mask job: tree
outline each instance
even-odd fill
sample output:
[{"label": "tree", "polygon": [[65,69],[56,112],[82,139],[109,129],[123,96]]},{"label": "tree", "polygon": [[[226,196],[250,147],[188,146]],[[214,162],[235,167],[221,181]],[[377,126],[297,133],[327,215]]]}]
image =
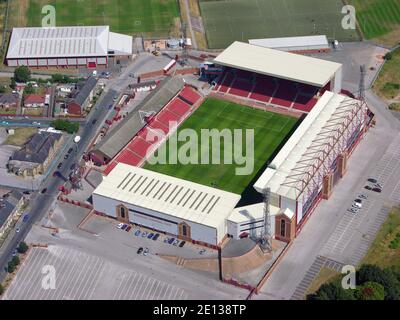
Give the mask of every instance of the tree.
[{"label": "tree", "polygon": [[385,296],[385,292],[384,287],[380,284],[375,282],[369,281],[363,284],[356,289],[355,296],[358,300],[384,300]]},{"label": "tree", "polygon": [[361,285],[367,282],[375,282],[382,285],[385,290],[385,300],[400,300],[400,281],[392,269],[385,269],[383,270],[377,266],[368,264],[362,266],[357,273],[357,285]]},{"label": "tree", "polygon": [[6,89],[6,87],[2,85],[0,85],[0,93],[5,93]]},{"label": "tree", "polygon": [[35,90],[33,86],[31,85],[33,84],[27,84],[29,85],[25,86],[24,90],[24,94],[31,94],[35,93]]},{"label": "tree", "polygon": [[31,73],[28,67],[26,66],[19,66],[21,67],[17,67],[14,72],[14,78],[16,82],[22,82],[24,83],[29,81],[30,79]]},{"label": "tree", "polygon": [[22,243],[21,241],[17,249],[18,253],[23,254],[27,252],[25,251],[27,251],[29,247],[28,246],[25,242],[22,241]]},{"label": "tree", "polygon": [[1,283],[0,286],[0,297],[4,292],[5,291],[3,286]]},{"label": "tree", "polygon": [[332,283],[328,283],[321,285],[321,287],[313,294],[307,296],[307,300],[353,300],[355,299],[354,294],[354,290],[349,289],[347,290],[342,287],[339,283],[333,282]]},{"label": "tree", "polygon": [[66,131],[68,133],[73,134],[71,133],[76,133],[79,129],[79,123],[77,122],[73,122],[66,120],[62,119],[58,119],[56,120],[51,122],[51,126],[58,130]]}]

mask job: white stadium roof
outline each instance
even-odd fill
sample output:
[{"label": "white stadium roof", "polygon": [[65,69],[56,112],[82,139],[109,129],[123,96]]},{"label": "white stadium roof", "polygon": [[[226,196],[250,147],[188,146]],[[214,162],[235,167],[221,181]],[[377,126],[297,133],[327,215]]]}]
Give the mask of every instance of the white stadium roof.
[{"label": "white stadium roof", "polygon": [[[343,117],[347,117],[354,112],[355,106],[360,104],[359,100],[352,99],[342,95],[326,91],[312,110],[296,130],[254,185],[255,190],[261,192],[269,186],[271,192],[275,193],[293,200],[296,200],[301,193],[296,183],[292,184],[292,177],[296,176],[299,178],[308,174],[314,165],[313,159],[310,155],[317,152],[326,152],[324,148],[327,147],[328,142],[336,133],[341,131],[345,121]],[[327,135],[325,130],[337,132]]]},{"label": "white stadium roof", "polygon": [[250,39],[248,44],[255,45],[275,49],[290,49],[290,48],[294,49],[297,47],[322,47],[329,48],[329,43],[327,37],[324,35],[319,35],[315,36],[310,36],[288,37],[273,38],[257,39]]},{"label": "white stadium roof", "polygon": [[132,54],[132,37],[109,32],[109,26],[76,26],[72,27],[65,27],[43,28],[39,27],[25,28],[13,28],[12,34],[6,59],[40,58],[47,57],[51,58],[64,57],[82,57],[91,56],[96,57],[108,55],[108,50],[111,45],[111,50],[123,51],[127,54]]},{"label": "white stadium roof", "polygon": [[341,64],[302,55],[290,53],[240,42],[236,41],[215,58],[214,62],[220,65],[236,68],[267,75],[277,77],[321,87],[325,86],[334,76],[337,71],[341,68]]},{"label": "white stadium roof", "polygon": [[229,215],[240,199],[240,195],[220,190],[155,172],[137,167],[119,163],[94,191],[93,194],[103,196],[133,205],[145,208],[190,221],[217,228],[221,225]]}]

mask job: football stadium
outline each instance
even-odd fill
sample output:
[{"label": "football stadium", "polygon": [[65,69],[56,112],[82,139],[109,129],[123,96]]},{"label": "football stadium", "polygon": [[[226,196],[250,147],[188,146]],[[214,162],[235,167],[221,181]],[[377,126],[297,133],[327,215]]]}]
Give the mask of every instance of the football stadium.
[{"label": "football stadium", "polygon": [[[342,91],[342,68],[341,64],[239,42],[234,42],[213,60],[215,67],[203,72],[214,72],[214,78],[207,92],[186,83],[180,75],[167,76],[138,107],[109,132],[90,152],[91,160],[104,168],[104,179],[93,193],[93,206],[98,213],[113,217],[122,222],[138,224],[195,243],[217,248],[228,238],[262,237],[268,220],[269,235],[278,241],[291,242],[320,201],[329,198],[335,185],[346,173],[347,161],[372,122],[373,116],[364,102]],[[218,164],[208,162],[178,163],[153,163],[153,159],[163,153],[168,160],[178,158],[176,152],[184,147],[194,152],[195,159],[207,158],[216,151],[223,156],[227,140],[221,136],[218,144],[204,147],[204,141],[177,139],[187,128],[198,135],[203,130],[253,130],[253,169],[250,174],[238,175],[236,169],[242,165],[222,161]],[[259,197],[252,202],[246,198],[248,188],[258,192]],[[243,145],[248,142],[242,135],[238,141]],[[175,140],[177,149],[170,149],[169,144]]]}]

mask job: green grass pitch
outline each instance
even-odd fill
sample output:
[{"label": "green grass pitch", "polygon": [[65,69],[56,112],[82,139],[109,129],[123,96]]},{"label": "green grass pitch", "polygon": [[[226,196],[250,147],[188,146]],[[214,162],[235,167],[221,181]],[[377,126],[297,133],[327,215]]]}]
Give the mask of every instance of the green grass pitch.
[{"label": "green grass pitch", "polygon": [[[217,188],[239,194],[241,194],[264,164],[268,161],[271,156],[297,123],[298,119],[291,117],[248,107],[213,98],[208,98],[178,129],[178,135],[181,130],[188,128],[194,129],[200,137],[200,129],[254,129],[254,169],[252,173],[248,175],[237,175],[235,170],[238,166],[234,164],[189,164],[185,165],[181,164],[153,164],[146,163],[144,168],[190,181]],[[221,160],[223,157],[223,143],[221,143]],[[186,142],[178,142],[178,148],[184,144]],[[167,154],[169,155],[167,144],[165,144],[161,148],[166,147]],[[199,146],[203,141],[198,141]]]},{"label": "green grass pitch", "polygon": [[350,0],[349,3],[355,6],[356,10],[358,23],[362,30],[365,38],[370,39],[382,36],[396,29],[400,29],[400,0]]},{"label": "green grass pitch", "polygon": [[[341,11],[344,5],[342,0],[220,0],[200,0],[200,6],[209,48],[225,48],[235,40],[247,42],[248,39],[293,36],[303,36],[321,34],[327,35],[331,39],[359,41],[359,36],[356,30],[346,30],[342,28],[341,21],[344,16]],[[388,0],[376,0],[384,2]]]},{"label": "green grass pitch", "polygon": [[42,18],[41,9],[44,5],[50,4],[56,8],[56,22],[57,26],[98,25],[110,25],[113,32],[117,32],[129,34],[134,34],[145,33],[151,35],[168,35],[169,31],[173,28],[174,18],[180,17],[179,8],[176,0],[30,0],[27,22],[29,26],[40,26]]}]

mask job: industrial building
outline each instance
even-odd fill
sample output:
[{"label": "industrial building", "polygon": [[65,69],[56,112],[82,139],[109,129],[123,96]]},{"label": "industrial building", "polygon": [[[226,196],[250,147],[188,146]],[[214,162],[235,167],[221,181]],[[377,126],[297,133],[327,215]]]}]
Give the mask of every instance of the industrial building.
[{"label": "industrial building", "polygon": [[249,44],[268,48],[283,51],[302,54],[311,53],[323,53],[330,52],[331,48],[328,41],[327,37],[324,35],[317,35],[315,36],[309,36],[287,37],[274,38],[256,39],[249,39]]},{"label": "industrial building", "polygon": [[132,53],[133,40],[131,36],[110,32],[109,26],[76,26],[72,27],[60,27],[44,28],[40,27],[18,28],[13,28],[9,45],[6,57],[6,64],[11,67],[24,66],[28,66],[32,68],[72,68],[83,67],[94,68],[108,65],[109,59],[113,57],[127,58],[131,57]]}]

